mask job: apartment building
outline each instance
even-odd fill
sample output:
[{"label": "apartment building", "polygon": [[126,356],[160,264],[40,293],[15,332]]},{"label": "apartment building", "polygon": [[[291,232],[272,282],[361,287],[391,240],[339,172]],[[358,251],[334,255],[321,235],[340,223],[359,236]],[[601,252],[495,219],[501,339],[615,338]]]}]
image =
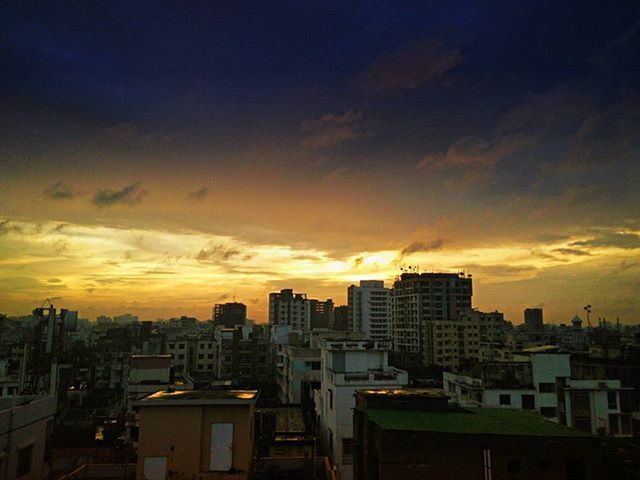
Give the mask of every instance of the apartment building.
[{"label": "apartment building", "polygon": [[216,325],[220,325],[226,328],[232,328],[238,325],[242,326],[246,324],[247,318],[247,309],[246,305],[238,302],[228,302],[223,304],[217,304],[214,306],[212,318]]},{"label": "apartment building", "polygon": [[185,372],[192,376],[200,376],[211,377],[214,375],[216,362],[214,340],[212,333],[190,333],[184,334],[180,333],[167,335],[164,353],[172,355],[172,365],[177,373]]},{"label": "apartment building", "polygon": [[406,371],[388,365],[388,355],[391,347],[389,341],[359,340],[326,340],[321,344],[321,389],[314,391],[314,402],[325,449],[333,465],[339,470],[341,479],[351,480],[353,472],[353,409],[355,405],[355,391],[361,389],[397,389],[408,385],[408,375]]},{"label": "apartment building", "polygon": [[437,321],[454,321],[472,307],[472,278],[461,273],[403,273],[394,283],[391,294],[392,310],[392,327],[393,347],[401,363],[408,365],[423,365],[431,363],[426,345],[427,333],[427,328],[430,322]]},{"label": "apartment building", "polygon": [[311,306],[305,293],[294,293],[292,289],[284,289],[277,293],[270,293],[269,298],[269,325],[289,325],[293,330],[302,331],[309,331],[311,328]]},{"label": "apartment building", "polygon": [[354,331],[358,331],[366,333],[368,337],[378,340],[385,340],[391,338],[391,288],[385,288],[383,281],[373,280],[361,280],[358,286],[352,285],[348,287],[348,324],[350,329]]}]

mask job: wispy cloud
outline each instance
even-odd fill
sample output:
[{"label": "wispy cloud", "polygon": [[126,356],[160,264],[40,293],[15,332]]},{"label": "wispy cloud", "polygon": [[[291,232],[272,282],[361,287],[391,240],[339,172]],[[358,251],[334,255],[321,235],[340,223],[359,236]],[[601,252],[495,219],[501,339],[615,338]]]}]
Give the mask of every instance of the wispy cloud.
[{"label": "wispy cloud", "polygon": [[188,198],[195,201],[201,201],[205,199],[208,195],[210,190],[208,187],[203,187],[196,191],[189,193]]},{"label": "wispy cloud", "polygon": [[444,48],[439,40],[426,40],[408,44],[392,52],[384,54],[377,59],[366,69],[355,77],[354,83],[365,95],[372,96],[390,93],[395,94],[405,91],[419,88],[427,84],[440,80],[450,71],[462,62],[463,56],[458,48]]},{"label": "wispy cloud", "polygon": [[200,262],[216,262],[226,261],[234,257],[238,256],[242,253],[240,249],[220,244],[209,248],[201,249],[195,258]]},{"label": "wispy cloud", "polygon": [[574,246],[591,247],[610,247],[626,249],[633,249],[640,248],[640,235],[633,233],[628,233],[606,232],[608,233],[603,233],[586,240],[572,242],[570,245]]},{"label": "wispy cloud", "polygon": [[341,114],[326,113],[317,119],[305,120],[300,124],[301,140],[302,145],[314,148],[330,148],[355,139],[365,135],[363,116],[362,112],[351,110]]},{"label": "wispy cloud", "polygon": [[54,200],[68,200],[73,198],[78,195],[77,191],[70,186],[65,184],[61,179],[55,183],[49,186],[45,189],[44,194],[47,197]]},{"label": "wispy cloud", "polygon": [[119,190],[104,189],[97,191],[93,198],[93,204],[99,207],[105,207],[120,204],[131,206],[141,203],[148,192],[141,188],[141,182],[137,182],[130,185],[126,186]]},{"label": "wispy cloud", "polygon": [[430,252],[434,251],[439,250],[443,247],[444,243],[443,239],[436,239],[429,242],[425,242],[417,241],[412,243],[406,247],[401,251],[401,256],[404,256],[419,252]]}]

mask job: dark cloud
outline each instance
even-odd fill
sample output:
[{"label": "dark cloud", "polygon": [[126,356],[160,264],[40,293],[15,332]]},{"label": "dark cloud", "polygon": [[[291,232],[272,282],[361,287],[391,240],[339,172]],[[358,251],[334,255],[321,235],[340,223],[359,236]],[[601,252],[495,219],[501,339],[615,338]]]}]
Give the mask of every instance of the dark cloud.
[{"label": "dark cloud", "polygon": [[208,187],[203,187],[196,191],[192,192],[188,195],[188,198],[195,201],[201,201],[205,199],[208,195],[210,190]]},{"label": "dark cloud", "polygon": [[137,182],[130,185],[126,186],[119,190],[104,189],[97,192],[93,198],[93,203],[99,207],[105,207],[120,204],[131,206],[141,203],[143,199],[147,194],[147,190],[141,189],[141,182]]},{"label": "dark cloud", "polygon": [[529,265],[519,265],[497,264],[491,265],[469,264],[462,267],[466,270],[471,273],[479,272],[484,275],[488,275],[501,276],[499,275],[508,276],[517,275],[523,273],[537,271],[536,267]]},{"label": "dark cloud", "polygon": [[392,52],[384,54],[377,59],[365,70],[355,77],[354,82],[357,88],[365,95],[372,96],[391,93],[396,94],[403,91],[416,89],[444,78],[446,74],[461,63],[463,58],[459,48],[444,49],[438,40],[428,40],[408,44]]},{"label": "dark cloud", "polygon": [[45,196],[51,199],[58,200],[68,200],[73,198],[77,196],[78,194],[71,186],[67,185],[61,180],[47,187],[44,192]]},{"label": "dark cloud", "polygon": [[579,249],[571,248],[559,248],[552,250],[555,252],[559,253],[563,255],[585,256],[589,256],[592,254],[588,252],[589,251]]},{"label": "dark cloud", "polygon": [[233,257],[240,255],[242,252],[238,249],[220,244],[209,248],[202,249],[195,257],[198,261],[203,262],[217,262],[226,261]]},{"label": "dark cloud", "polygon": [[51,279],[47,279],[47,282],[50,284],[54,284],[63,282],[62,281],[62,280],[58,278],[49,278]]},{"label": "dark cloud", "polygon": [[574,242],[569,245],[575,246],[590,247],[611,247],[627,249],[631,249],[640,248],[640,235],[629,233],[614,233],[610,232],[597,235],[587,240]]},{"label": "dark cloud", "polygon": [[301,138],[302,145],[314,148],[330,148],[365,135],[363,116],[362,112],[350,110],[342,114],[336,114],[328,113],[317,119],[303,121],[300,126]]},{"label": "dark cloud", "polygon": [[417,241],[412,243],[406,247],[401,251],[401,256],[409,255],[414,253],[421,252],[428,252],[433,251],[440,250],[444,244],[444,241],[441,239],[436,239],[430,242],[423,242]]},{"label": "dark cloud", "polygon": [[0,221],[0,235],[3,235],[11,233],[15,233],[19,234],[23,233],[23,230],[21,226],[13,224],[11,221],[7,220],[2,220],[4,221]]}]

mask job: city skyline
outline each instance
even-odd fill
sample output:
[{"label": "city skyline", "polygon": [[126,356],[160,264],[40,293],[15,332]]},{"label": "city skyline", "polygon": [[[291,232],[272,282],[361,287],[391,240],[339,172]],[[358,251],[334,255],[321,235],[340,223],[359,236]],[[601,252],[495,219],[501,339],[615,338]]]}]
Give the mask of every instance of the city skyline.
[{"label": "city skyline", "polygon": [[566,323],[587,304],[593,305],[593,317],[636,324],[640,319],[640,157],[637,140],[640,136],[640,6],[635,2],[620,2],[605,9],[595,2],[516,4],[462,2],[454,7],[389,3],[326,5],[269,2],[249,10],[233,5],[198,4],[189,9],[167,4],[85,6],[60,3],[36,6],[9,1],[0,8],[2,30],[0,92],[4,113],[0,130],[0,314],[26,314],[49,298],[88,317],[131,313],[147,319],[185,315],[209,318],[213,304],[235,299],[247,304],[250,318],[267,321],[269,293],[288,288],[345,305],[348,285],[369,279],[385,280],[388,287],[402,266],[418,266],[421,271],[465,271],[474,275],[473,306],[485,311],[500,310],[510,322],[521,323],[524,308],[543,306],[547,323]]}]

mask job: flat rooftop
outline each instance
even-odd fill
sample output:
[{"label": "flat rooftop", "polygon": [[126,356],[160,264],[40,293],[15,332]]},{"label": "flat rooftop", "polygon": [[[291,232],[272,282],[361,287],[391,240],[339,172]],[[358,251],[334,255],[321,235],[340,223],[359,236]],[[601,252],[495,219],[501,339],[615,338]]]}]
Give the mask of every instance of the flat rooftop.
[{"label": "flat rooftop", "polygon": [[362,409],[369,419],[385,430],[431,432],[473,435],[545,436],[560,437],[592,437],[591,434],[549,421],[535,412],[506,409],[477,408],[459,409],[452,411],[424,411],[402,410],[372,409]]},{"label": "flat rooftop", "polygon": [[134,405],[141,406],[156,406],[207,405],[242,405],[255,404],[260,393],[256,390],[177,390],[173,391],[167,390],[162,390],[134,402]]},{"label": "flat rooftop", "polygon": [[401,389],[380,389],[358,390],[359,394],[365,397],[369,397],[376,398],[380,397],[403,398],[448,398],[448,395],[442,389],[422,388],[403,388]]}]

